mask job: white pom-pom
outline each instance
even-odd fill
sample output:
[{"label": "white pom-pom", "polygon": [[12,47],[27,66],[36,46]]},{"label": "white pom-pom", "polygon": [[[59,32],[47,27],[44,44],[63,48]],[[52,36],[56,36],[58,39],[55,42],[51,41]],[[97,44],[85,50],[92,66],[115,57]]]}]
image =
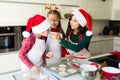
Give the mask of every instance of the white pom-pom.
[{"label": "white pom-pom", "polygon": [[22,34],[25,38],[28,38],[30,35],[30,33],[26,31],[23,31]]},{"label": "white pom-pom", "polygon": [[91,36],[93,34],[91,30],[90,32],[89,29],[86,33],[87,36]]}]

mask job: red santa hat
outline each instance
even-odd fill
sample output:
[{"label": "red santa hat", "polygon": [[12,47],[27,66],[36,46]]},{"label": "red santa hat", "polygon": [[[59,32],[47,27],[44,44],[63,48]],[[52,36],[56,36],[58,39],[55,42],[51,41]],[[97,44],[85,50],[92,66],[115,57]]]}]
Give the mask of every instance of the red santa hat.
[{"label": "red santa hat", "polygon": [[86,33],[87,36],[91,36],[92,34],[92,21],[91,17],[85,10],[81,9],[77,10],[72,12],[72,13],[77,19],[79,23],[82,27],[85,27],[86,24],[88,27],[88,31]]},{"label": "red santa hat", "polygon": [[26,38],[28,38],[30,36],[30,32],[32,28],[32,32],[35,34],[39,34],[45,31],[49,28],[50,28],[51,24],[51,22],[43,16],[41,15],[36,15],[30,18],[29,19],[26,26],[26,31],[23,31],[22,35]]}]

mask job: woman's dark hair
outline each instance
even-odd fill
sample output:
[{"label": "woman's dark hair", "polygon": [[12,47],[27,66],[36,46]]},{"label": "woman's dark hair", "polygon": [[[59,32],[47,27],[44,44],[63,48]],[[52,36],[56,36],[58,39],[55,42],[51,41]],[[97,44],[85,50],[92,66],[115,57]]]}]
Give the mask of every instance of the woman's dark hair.
[{"label": "woman's dark hair", "polygon": [[[69,19],[68,26],[67,30],[69,31],[67,31],[68,33],[65,34],[68,35],[69,33],[70,32],[73,31],[71,28],[70,22],[73,16],[72,14]],[[83,34],[84,30],[84,28],[80,25],[79,24],[78,33],[76,34],[80,35],[78,34]]]},{"label": "woman's dark hair", "polygon": [[[51,14],[57,15],[59,19],[61,19],[61,15],[59,11],[55,10],[51,10],[47,13],[47,17],[50,13]],[[60,20],[58,25],[59,26],[57,26],[61,33],[65,33],[64,32],[61,25],[61,21]]]}]

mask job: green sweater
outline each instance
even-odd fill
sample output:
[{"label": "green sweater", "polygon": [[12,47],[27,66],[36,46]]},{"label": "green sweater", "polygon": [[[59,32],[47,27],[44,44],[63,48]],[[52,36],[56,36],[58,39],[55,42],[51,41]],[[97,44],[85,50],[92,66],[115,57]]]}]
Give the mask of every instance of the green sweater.
[{"label": "green sweater", "polygon": [[62,39],[60,43],[62,45],[66,48],[76,52],[79,52],[81,49],[86,48],[88,51],[89,44],[92,37],[93,36],[86,36],[86,34],[87,28],[84,33],[82,35],[82,41],[79,40],[79,35],[77,34],[73,34],[70,36],[70,40],[75,43],[77,44],[74,44],[68,41],[69,40]]}]

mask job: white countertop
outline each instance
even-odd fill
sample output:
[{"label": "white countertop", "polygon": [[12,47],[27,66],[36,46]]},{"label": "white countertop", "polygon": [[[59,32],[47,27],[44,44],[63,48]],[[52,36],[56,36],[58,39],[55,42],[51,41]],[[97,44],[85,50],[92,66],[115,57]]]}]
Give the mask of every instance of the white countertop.
[{"label": "white countertop", "polygon": [[114,39],[115,36],[103,35],[99,35],[101,36],[93,36],[91,40],[92,41],[97,41],[106,40],[110,40]]}]

